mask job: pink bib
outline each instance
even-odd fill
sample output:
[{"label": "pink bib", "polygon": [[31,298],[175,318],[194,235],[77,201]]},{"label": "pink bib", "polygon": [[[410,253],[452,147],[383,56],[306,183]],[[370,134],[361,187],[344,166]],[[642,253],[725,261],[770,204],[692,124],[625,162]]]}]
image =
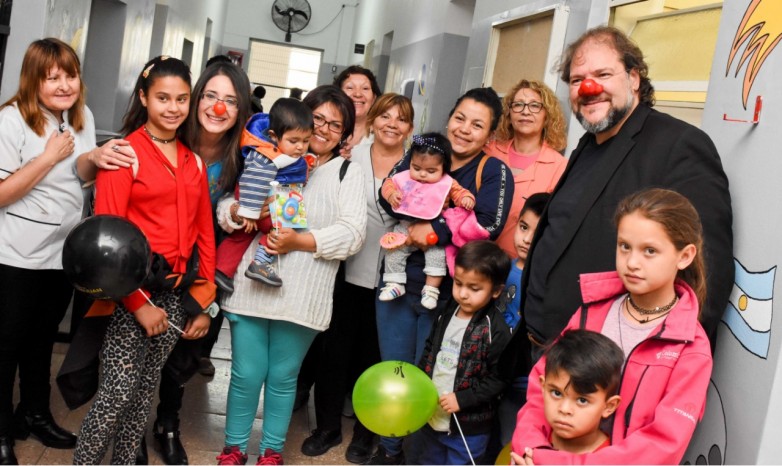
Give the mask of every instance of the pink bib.
[{"label": "pink bib", "polygon": [[428,220],[436,218],[442,211],[451,189],[452,183],[452,179],[449,175],[444,174],[441,180],[435,183],[422,183],[411,179],[408,170],[395,174],[392,179],[396,187],[402,194],[402,201],[399,207],[394,210],[395,212],[419,219]]}]

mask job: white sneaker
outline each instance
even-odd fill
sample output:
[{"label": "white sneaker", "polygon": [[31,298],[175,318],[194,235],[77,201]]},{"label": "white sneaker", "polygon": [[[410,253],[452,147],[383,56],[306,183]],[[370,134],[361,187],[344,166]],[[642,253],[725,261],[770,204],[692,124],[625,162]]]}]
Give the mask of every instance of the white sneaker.
[{"label": "white sneaker", "polygon": [[435,309],[440,293],[438,288],[428,285],[424,285],[422,292],[421,304],[424,308],[429,309]]},{"label": "white sneaker", "polygon": [[390,301],[404,295],[406,291],[404,285],[392,282],[388,282],[381,290],[378,299],[381,301]]}]

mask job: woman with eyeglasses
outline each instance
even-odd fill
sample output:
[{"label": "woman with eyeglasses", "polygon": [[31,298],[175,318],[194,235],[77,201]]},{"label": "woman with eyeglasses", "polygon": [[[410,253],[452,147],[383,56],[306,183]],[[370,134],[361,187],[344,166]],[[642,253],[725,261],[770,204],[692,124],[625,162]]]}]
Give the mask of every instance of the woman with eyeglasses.
[{"label": "woman with eyeglasses", "polygon": [[[230,323],[232,354],[231,378],[227,396],[225,446],[217,459],[219,464],[246,464],[247,446],[263,388],[264,416],[257,464],[283,464],[282,454],[292,413],[298,373],[306,353],[316,335],[328,328],[332,313],[333,290],[339,263],[357,252],[364,243],[367,219],[366,198],[363,173],[358,165],[339,157],[339,147],[350,135],[354,126],[355,111],[352,102],[338,87],[329,85],[313,88],[302,101],[313,113],[314,131],[310,139],[309,149],[316,157],[303,192],[307,205],[308,231],[299,231],[284,227],[276,229],[268,236],[267,252],[273,255],[285,254],[279,272],[284,284],[277,288],[258,283],[240,274],[235,277],[233,293],[222,298],[221,307]],[[241,228],[240,218],[235,215],[235,200],[228,199],[218,204],[218,220],[226,232]],[[251,243],[238,268],[245,269],[254,257],[256,245]]]},{"label": "woman with eyeglasses", "polygon": [[484,149],[487,154],[498,158],[510,166],[513,173],[515,189],[509,216],[504,228],[496,242],[512,258],[517,258],[517,253],[514,244],[514,234],[519,218],[519,214],[527,198],[536,192],[551,192],[564,171],[567,161],[560,153],[566,147],[565,119],[558,100],[551,89],[541,82],[522,79],[503,98],[503,113],[494,139]]},{"label": "woman with eyeglasses", "polygon": [[[318,336],[308,354],[307,363],[314,373],[316,428],[301,446],[302,453],[308,456],[320,456],[341,442],[341,417],[345,396],[350,393],[356,378],[366,369],[380,360],[375,314],[375,298],[381,262],[384,256],[379,240],[382,235],[390,231],[398,221],[383,211],[378,204],[378,190],[394,165],[403,158],[405,141],[412,135],[414,111],[411,100],[396,93],[388,93],[380,96],[369,111],[366,123],[374,135],[373,143],[357,145],[350,160],[361,167],[367,199],[367,235],[365,244],[358,253],[345,262],[345,276],[337,281],[334,298],[334,311],[329,329]],[[345,454],[348,461],[358,464],[365,463],[371,455],[375,435],[356,420],[353,430],[353,436]]]}]

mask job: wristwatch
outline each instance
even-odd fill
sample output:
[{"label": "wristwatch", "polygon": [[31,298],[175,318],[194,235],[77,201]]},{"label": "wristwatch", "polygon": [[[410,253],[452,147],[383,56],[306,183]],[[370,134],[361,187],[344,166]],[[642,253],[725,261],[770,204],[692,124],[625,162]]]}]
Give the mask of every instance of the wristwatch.
[{"label": "wristwatch", "polygon": [[215,318],[220,309],[216,301],[214,301],[205,309],[204,309],[203,313],[208,314],[211,318]]}]

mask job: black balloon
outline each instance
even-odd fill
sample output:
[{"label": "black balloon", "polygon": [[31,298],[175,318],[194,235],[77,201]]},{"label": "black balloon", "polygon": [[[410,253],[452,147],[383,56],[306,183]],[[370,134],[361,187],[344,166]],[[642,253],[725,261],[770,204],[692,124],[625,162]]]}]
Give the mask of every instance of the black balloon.
[{"label": "black balloon", "polygon": [[140,287],[150,270],[152,254],[148,241],[141,230],[131,222],[122,217],[111,215],[97,215],[84,220],[71,230],[65,241],[63,251],[63,268],[69,281],[78,289],[97,299],[121,299]]}]

